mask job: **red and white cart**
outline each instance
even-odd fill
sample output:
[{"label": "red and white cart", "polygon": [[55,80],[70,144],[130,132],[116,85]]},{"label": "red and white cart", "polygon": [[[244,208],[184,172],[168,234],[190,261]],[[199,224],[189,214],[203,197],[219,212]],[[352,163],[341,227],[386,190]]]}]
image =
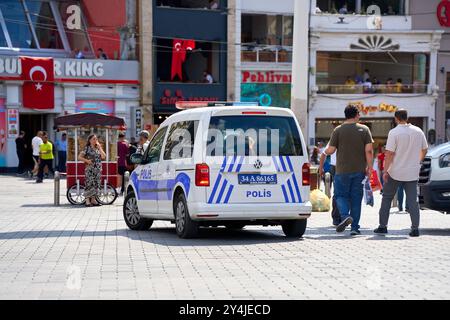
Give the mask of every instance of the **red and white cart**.
[{"label": "red and white cart", "polygon": [[106,158],[102,163],[102,178],[101,189],[97,197],[97,201],[104,205],[112,204],[117,198],[118,194],[116,190],[118,186],[117,175],[118,171],[117,160],[117,147],[118,131],[125,129],[124,119],[103,114],[87,113],[78,113],[59,117],[55,119],[55,125],[59,131],[67,131],[67,198],[70,203],[76,205],[80,205],[85,203],[84,191],[85,171],[85,164],[79,161],[78,157],[86,145],[89,134],[96,134],[106,154]]}]

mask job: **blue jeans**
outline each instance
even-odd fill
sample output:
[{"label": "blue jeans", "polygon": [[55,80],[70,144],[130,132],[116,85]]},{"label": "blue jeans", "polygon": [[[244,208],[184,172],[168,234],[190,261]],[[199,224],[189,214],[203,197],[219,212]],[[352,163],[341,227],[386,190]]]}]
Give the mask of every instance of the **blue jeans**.
[{"label": "blue jeans", "polygon": [[341,217],[341,221],[351,216],[353,220],[351,227],[352,230],[359,230],[359,224],[361,213],[361,208],[363,196],[363,187],[362,182],[365,177],[365,173],[353,173],[349,174],[336,174],[334,183],[336,200]]}]

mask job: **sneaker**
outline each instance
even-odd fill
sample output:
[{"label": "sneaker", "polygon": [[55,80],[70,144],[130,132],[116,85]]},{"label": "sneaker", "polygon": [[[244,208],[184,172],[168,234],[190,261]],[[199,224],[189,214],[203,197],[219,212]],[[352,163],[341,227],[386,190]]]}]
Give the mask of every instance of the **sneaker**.
[{"label": "sneaker", "polygon": [[43,183],[43,181],[41,180],[36,180],[36,183]]},{"label": "sneaker", "polygon": [[409,234],[410,237],[419,237],[420,233],[419,235],[419,230],[417,229],[412,229],[410,233]]},{"label": "sneaker", "polygon": [[346,217],[336,228],[336,232],[340,233],[344,231],[348,225],[352,224],[353,220],[352,217]]},{"label": "sneaker", "polygon": [[361,232],[358,230],[351,230],[350,235],[353,236],[361,235]]},{"label": "sneaker", "polygon": [[377,234],[387,234],[388,232],[387,227],[379,227],[377,228],[373,231],[373,232]]}]

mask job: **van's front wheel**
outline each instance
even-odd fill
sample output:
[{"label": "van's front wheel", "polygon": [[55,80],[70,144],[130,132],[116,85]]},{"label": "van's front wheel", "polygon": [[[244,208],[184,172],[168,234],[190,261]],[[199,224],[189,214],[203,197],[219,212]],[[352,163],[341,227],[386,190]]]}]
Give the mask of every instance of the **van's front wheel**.
[{"label": "van's front wheel", "polygon": [[298,220],[286,221],[282,223],[282,229],[286,237],[293,238],[301,238],[304,234],[306,230],[307,223],[307,219],[301,219],[303,220]]},{"label": "van's front wheel", "polygon": [[125,198],[123,205],[123,213],[124,219],[128,227],[132,230],[148,230],[151,226],[153,224],[153,220],[144,218],[140,215],[136,198],[134,192],[129,192]]},{"label": "van's front wheel", "polygon": [[198,234],[198,223],[190,218],[189,212],[184,194],[180,193],[176,198],[174,204],[175,225],[177,234],[180,238],[195,238]]}]

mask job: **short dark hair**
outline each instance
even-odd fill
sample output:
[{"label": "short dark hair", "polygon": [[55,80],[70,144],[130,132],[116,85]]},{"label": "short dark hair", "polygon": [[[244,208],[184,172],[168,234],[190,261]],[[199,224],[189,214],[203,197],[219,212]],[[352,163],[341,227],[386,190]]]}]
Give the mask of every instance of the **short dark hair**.
[{"label": "short dark hair", "polygon": [[395,113],[395,118],[396,118],[401,121],[407,121],[408,119],[408,113],[406,109],[398,109]]},{"label": "short dark hair", "polygon": [[121,138],[125,137],[125,134],[123,132],[119,132],[119,133],[118,137]]},{"label": "short dark hair", "polygon": [[48,136],[48,133],[46,131],[42,131],[42,136]]},{"label": "short dark hair", "polygon": [[355,105],[351,104],[346,107],[344,113],[345,111],[345,118],[347,119],[351,119],[356,118],[356,117],[359,113],[359,111],[357,107]]}]

